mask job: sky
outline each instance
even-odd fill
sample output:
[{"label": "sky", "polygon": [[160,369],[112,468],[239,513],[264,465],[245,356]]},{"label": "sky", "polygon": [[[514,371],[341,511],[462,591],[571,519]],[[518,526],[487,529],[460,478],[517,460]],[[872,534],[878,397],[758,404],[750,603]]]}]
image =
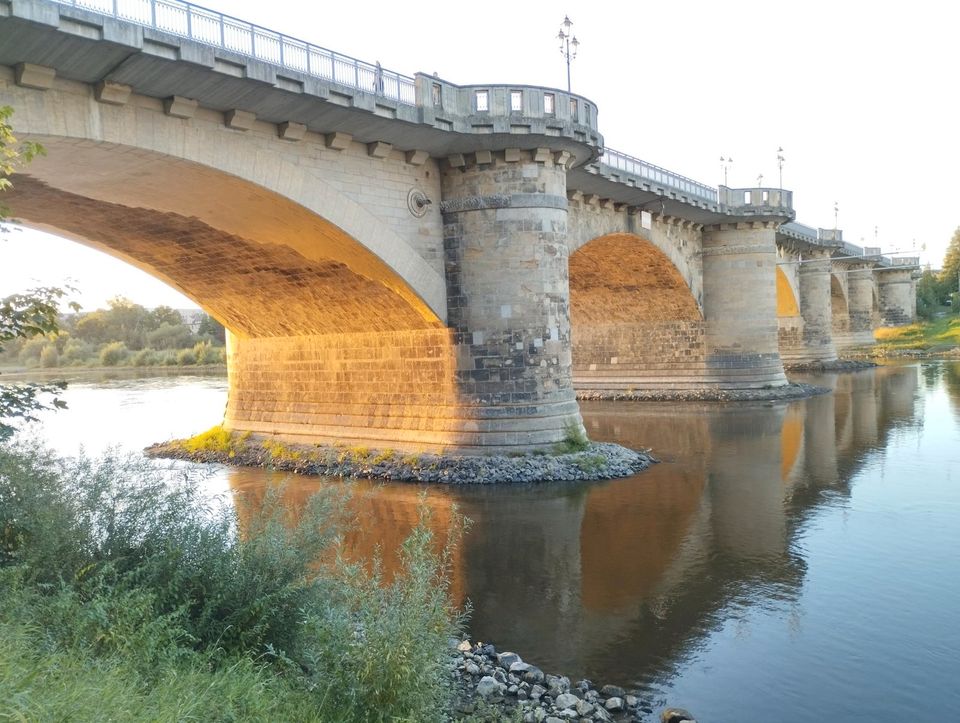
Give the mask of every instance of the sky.
[{"label": "sky", "polygon": [[[679,1],[570,3],[490,0],[476,4],[422,0],[416,3],[305,3],[286,0],[205,0],[208,7],[410,76],[421,70],[457,84],[526,84],[564,88],[567,68],[556,37],[566,12],[581,46],[572,64],[572,90],[595,102],[605,145],[713,186],[723,183],[720,157],[732,158],[727,185],[737,187],[778,184],[777,150],[783,147],[783,187],[793,191],[798,222],[832,229],[837,204],[837,224],[848,241],[917,256],[937,269],[953,232],[960,224],[960,138],[956,30],[960,25],[960,3],[919,1],[909,3],[807,0],[803,2]],[[119,293],[146,305],[193,306],[192,302],[134,268],[74,243],[25,231],[0,236],[0,297],[35,283],[60,283],[71,277],[85,308],[95,308]]]}]

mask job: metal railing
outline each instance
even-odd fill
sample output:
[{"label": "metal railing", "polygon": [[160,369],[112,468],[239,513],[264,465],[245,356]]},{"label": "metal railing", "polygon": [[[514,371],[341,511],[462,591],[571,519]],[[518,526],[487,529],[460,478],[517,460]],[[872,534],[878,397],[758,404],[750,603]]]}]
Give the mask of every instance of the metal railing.
[{"label": "metal railing", "polygon": [[414,79],[359,60],[205,8],[177,0],[54,0],[60,4],[79,8],[148,27],[259,60],[279,65],[285,68],[394,100],[407,105],[416,105]]},{"label": "metal railing", "polygon": [[650,182],[669,188],[677,190],[694,197],[712,203],[718,203],[717,190],[693,180],[620,152],[606,149],[600,159],[601,164],[638,176]]},{"label": "metal railing", "polygon": [[820,241],[818,234],[817,229],[797,222],[786,222],[781,227],[782,231],[791,235],[801,237],[812,243],[816,243]]}]

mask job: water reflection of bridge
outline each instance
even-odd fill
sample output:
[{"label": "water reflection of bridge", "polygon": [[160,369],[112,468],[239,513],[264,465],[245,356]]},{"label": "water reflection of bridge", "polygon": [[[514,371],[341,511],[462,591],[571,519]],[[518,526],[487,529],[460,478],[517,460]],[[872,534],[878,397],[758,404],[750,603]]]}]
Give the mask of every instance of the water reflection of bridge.
[{"label": "water reflection of bridge", "polygon": [[[711,629],[750,606],[786,606],[798,596],[806,565],[795,546],[803,528],[822,506],[844,504],[852,481],[863,467],[882,462],[888,436],[919,422],[916,367],[882,367],[875,370],[817,378],[833,393],[789,404],[719,405],[586,404],[582,414],[592,437],[653,448],[665,461],[637,477],[599,484],[544,487],[427,489],[427,500],[442,526],[455,503],[475,522],[456,560],[455,590],[475,602],[471,628],[477,636],[505,644],[547,669],[636,684],[662,677],[681,663]],[[377,544],[393,550],[415,522],[419,487],[400,484],[377,486],[375,494],[360,496],[361,526],[348,541],[357,554],[369,554]],[[294,505],[322,483],[299,482],[288,492]],[[246,484],[238,471],[235,487],[258,487],[262,481]]]}]

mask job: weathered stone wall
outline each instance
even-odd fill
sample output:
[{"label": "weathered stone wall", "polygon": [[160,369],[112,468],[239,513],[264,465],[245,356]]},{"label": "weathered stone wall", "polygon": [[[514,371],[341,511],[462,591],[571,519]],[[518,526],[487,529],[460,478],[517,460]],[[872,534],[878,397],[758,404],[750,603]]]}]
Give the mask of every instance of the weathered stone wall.
[{"label": "weathered stone wall", "polygon": [[413,449],[476,444],[482,441],[468,431],[470,410],[463,407],[454,384],[456,352],[448,329],[431,329],[388,332],[350,333],[284,337],[244,338],[231,335],[228,350],[229,395],[224,425],[234,430],[266,434],[297,441],[360,444],[372,447],[408,447]]},{"label": "weathered stone wall", "polygon": [[649,321],[627,323],[578,325],[575,330],[574,357],[574,384],[578,390],[634,391],[638,390],[675,389],[682,390],[702,388],[709,372],[704,354],[704,322],[700,320]]},{"label": "weathered stone wall", "polygon": [[704,381],[708,385],[729,388],[756,388],[768,386],[781,386],[787,383],[779,353],[776,290],[776,267],[775,222],[754,222],[737,224],[724,224],[703,229],[703,271],[706,362],[708,371]]},{"label": "weathered stone wall", "polygon": [[534,446],[562,439],[569,425],[582,426],[572,384],[571,334],[568,277],[566,169],[548,150],[489,152],[454,158],[443,169],[442,182],[448,318],[457,352],[456,385],[464,400],[483,408],[492,428],[520,420],[528,435],[512,442]]}]

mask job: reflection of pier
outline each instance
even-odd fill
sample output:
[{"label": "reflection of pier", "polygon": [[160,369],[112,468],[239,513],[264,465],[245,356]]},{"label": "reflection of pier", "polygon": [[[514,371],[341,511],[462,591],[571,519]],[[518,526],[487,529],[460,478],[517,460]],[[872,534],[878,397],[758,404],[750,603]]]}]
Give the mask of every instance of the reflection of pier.
[{"label": "reflection of pier", "polygon": [[[592,437],[652,448],[665,462],[636,477],[607,483],[505,488],[428,488],[427,500],[442,526],[455,502],[474,523],[455,564],[455,588],[474,601],[471,629],[477,637],[508,646],[546,669],[639,685],[659,678],[684,661],[708,632],[747,606],[782,606],[797,597],[806,567],[794,548],[797,532],[817,507],[844,499],[857,472],[881,456],[890,433],[916,423],[916,367],[882,367],[875,370],[817,378],[834,392],[791,404],[725,405],[584,404],[583,416]],[[419,487],[385,484],[361,501],[361,529],[347,541],[360,555],[381,543],[388,557],[415,522]],[[314,486],[298,482],[297,497]],[[354,489],[369,490],[373,485],[357,484]]]}]

